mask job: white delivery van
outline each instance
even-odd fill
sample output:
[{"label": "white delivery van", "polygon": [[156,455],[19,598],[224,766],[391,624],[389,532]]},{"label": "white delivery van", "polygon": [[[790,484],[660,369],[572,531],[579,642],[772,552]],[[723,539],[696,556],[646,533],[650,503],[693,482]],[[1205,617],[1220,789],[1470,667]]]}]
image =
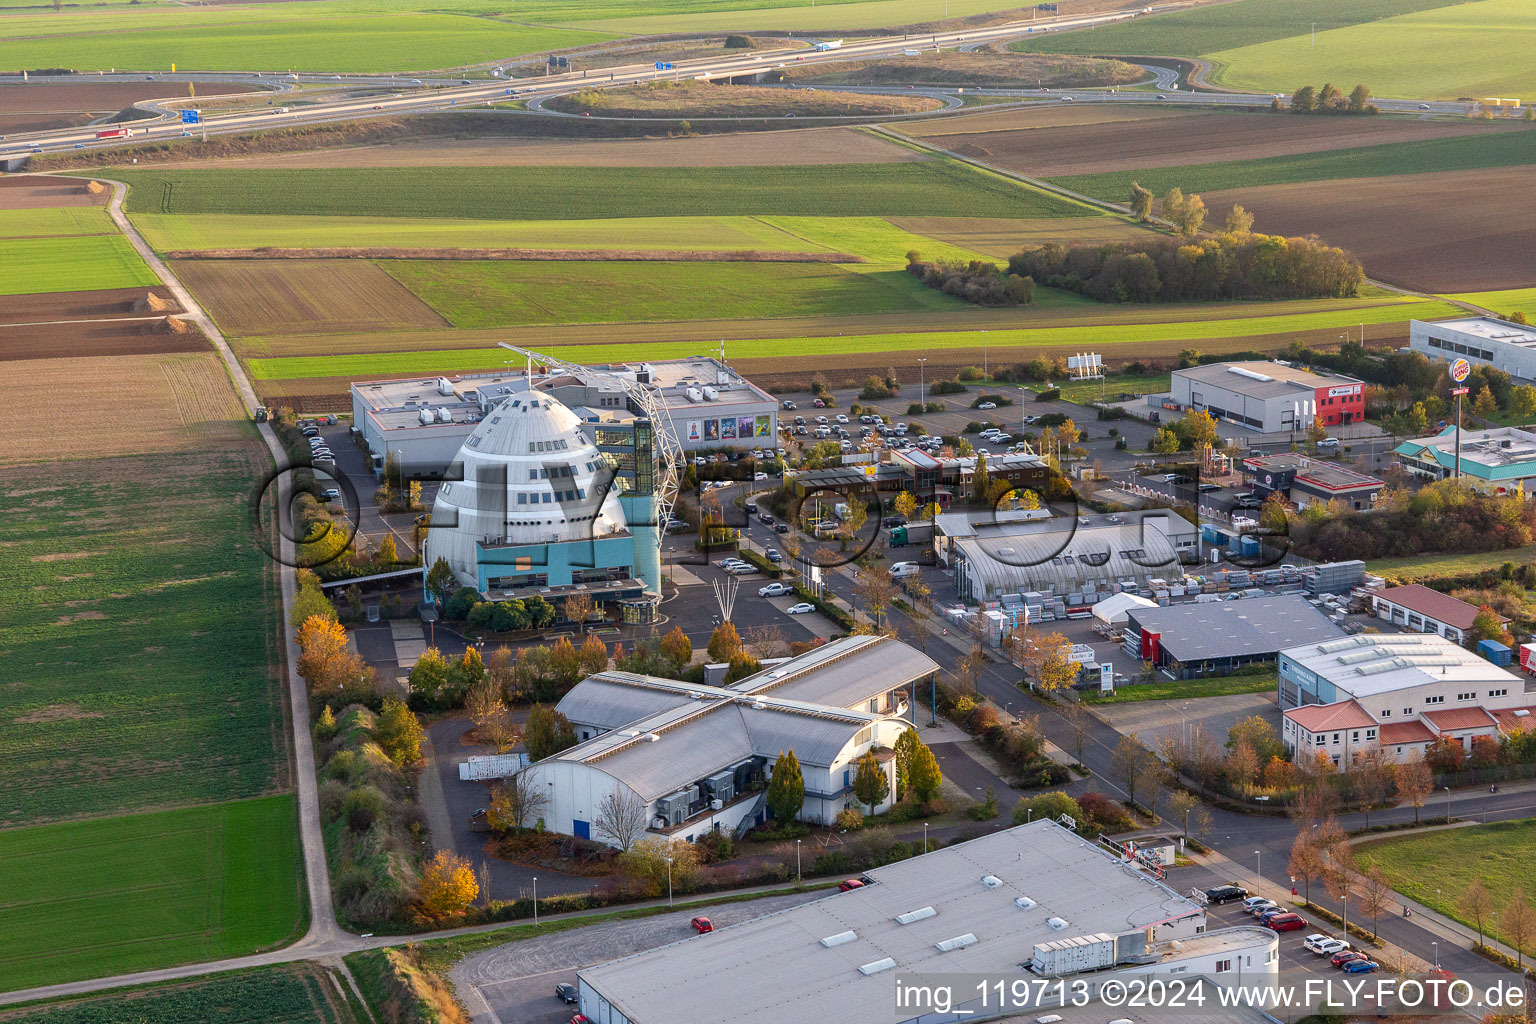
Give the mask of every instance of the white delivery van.
[{"label": "white delivery van", "polygon": [[910,561],[892,563],[889,571],[892,578],[900,578],[919,574],[921,570],[919,563]]}]

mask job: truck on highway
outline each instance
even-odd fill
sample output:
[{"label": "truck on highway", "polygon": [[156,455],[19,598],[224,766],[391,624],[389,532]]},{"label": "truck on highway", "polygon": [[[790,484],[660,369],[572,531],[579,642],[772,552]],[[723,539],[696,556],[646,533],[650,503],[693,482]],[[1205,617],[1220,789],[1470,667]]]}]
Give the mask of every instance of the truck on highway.
[{"label": "truck on highway", "polygon": [[837,40],[823,41],[815,43],[813,49],[816,51],[828,51],[840,48],[844,40],[839,39]]},{"label": "truck on highway", "polygon": [[925,544],[932,540],[934,532],[934,524],[930,521],[924,522],[908,523],[890,528],[888,543],[890,547],[899,547],[914,544]]},{"label": "truck on highway", "polygon": [[125,127],[116,127],[101,130],[97,132],[95,138],[100,139],[125,138],[132,135],[132,130]]}]

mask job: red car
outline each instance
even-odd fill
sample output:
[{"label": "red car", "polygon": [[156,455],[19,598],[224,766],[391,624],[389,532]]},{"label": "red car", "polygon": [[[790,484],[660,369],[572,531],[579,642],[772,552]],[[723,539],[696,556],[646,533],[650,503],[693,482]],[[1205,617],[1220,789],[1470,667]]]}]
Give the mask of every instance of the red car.
[{"label": "red car", "polygon": [[839,889],[844,892],[863,887],[865,883],[859,880],[853,879],[849,879],[840,883]]},{"label": "red car", "polygon": [[700,934],[711,932],[714,930],[711,920],[707,917],[700,916],[692,918],[690,922],[691,926]]},{"label": "red car", "polygon": [[591,1024],[591,1020],[583,1014],[578,1013],[571,1018],[569,1024]]},{"label": "red car", "polygon": [[1343,950],[1334,954],[1330,959],[1330,963],[1335,967],[1343,967],[1347,962],[1358,959],[1365,959],[1364,954],[1351,950]]},{"label": "red car", "polygon": [[1285,913],[1272,916],[1264,922],[1266,926],[1278,932],[1304,929],[1308,923],[1299,914],[1291,913]]}]

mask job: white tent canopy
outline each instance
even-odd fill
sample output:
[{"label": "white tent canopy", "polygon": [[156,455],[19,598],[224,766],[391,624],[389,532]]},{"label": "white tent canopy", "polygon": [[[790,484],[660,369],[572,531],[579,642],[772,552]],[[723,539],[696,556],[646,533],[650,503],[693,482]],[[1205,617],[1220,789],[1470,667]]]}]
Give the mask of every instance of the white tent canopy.
[{"label": "white tent canopy", "polygon": [[1127,621],[1127,611],[1132,608],[1147,607],[1156,607],[1156,602],[1130,593],[1118,593],[1092,605],[1092,613],[1096,621],[1111,625],[1122,624]]}]

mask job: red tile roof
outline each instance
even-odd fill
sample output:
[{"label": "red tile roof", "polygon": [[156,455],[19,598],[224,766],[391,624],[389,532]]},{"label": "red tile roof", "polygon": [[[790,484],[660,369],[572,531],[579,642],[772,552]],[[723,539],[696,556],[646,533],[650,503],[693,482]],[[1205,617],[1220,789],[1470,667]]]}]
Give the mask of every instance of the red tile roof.
[{"label": "red tile roof", "polygon": [[1420,721],[1413,721],[1383,724],[1380,728],[1379,741],[1382,746],[1400,744],[1432,742],[1436,737],[1435,733]]},{"label": "red tile roof", "polygon": [[1483,728],[1496,725],[1495,719],[1489,712],[1479,706],[1466,708],[1437,710],[1425,712],[1423,716],[1433,728],[1442,733],[1449,731]]},{"label": "red tile roof", "polygon": [[1295,722],[1303,729],[1311,733],[1333,730],[1368,727],[1376,725],[1375,721],[1357,701],[1349,700],[1326,705],[1309,705],[1285,711],[1285,716]]},{"label": "red tile roof", "polygon": [[[1505,735],[1536,728],[1536,706],[1519,709],[1506,709],[1490,711],[1501,730]],[[1516,711],[1527,711],[1527,715],[1517,715]]]},{"label": "red tile roof", "polygon": [[1410,584],[1387,589],[1376,595],[1379,600],[1390,602],[1461,630],[1469,630],[1478,611],[1477,607],[1469,603],[1439,592],[1420,584]]}]

